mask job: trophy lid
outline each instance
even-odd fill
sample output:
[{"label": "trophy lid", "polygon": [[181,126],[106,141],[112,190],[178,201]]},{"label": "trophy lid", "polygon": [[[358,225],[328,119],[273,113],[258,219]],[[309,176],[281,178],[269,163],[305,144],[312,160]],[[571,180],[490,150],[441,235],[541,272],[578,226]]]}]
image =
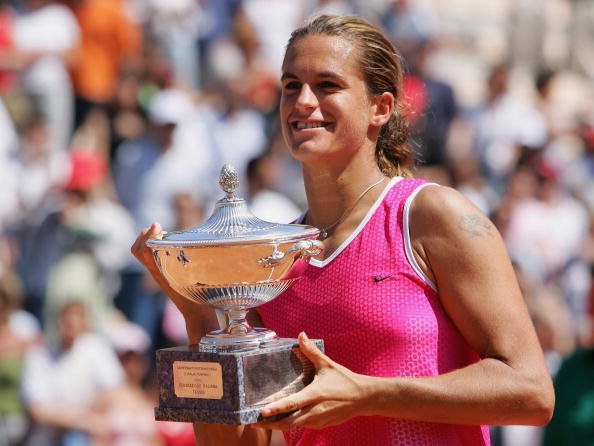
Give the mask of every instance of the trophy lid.
[{"label": "trophy lid", "polygon": [[168,233],[164,235],[162,239],[150,239],[147,243],[151,248],[177,246],[210,245],[229,244],[245,244],[270,242],[274,243],[286,240],[293,240],[317,238],[320,230],[312,226],[296,224],[286,224],[267,222],[256,217],[250,212],[244,199],[234,196],[239,184],[239,178],[236,170],[231,164],[226,164],[222,167],[219,179],[219,185],[227,195],[216,203],[213,214],[203,223],[188,229]]}]

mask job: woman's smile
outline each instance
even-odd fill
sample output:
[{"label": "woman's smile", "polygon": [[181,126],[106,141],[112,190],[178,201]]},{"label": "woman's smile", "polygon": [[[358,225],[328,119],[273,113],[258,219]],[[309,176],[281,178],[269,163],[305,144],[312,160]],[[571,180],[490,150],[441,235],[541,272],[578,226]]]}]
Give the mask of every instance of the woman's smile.
[{"label": "woman's smile", "polygon": [[322,129],[328,126],[330,124],[325,122],[319,121],[293,121],[292,126],[297,130],[305,130]]}]

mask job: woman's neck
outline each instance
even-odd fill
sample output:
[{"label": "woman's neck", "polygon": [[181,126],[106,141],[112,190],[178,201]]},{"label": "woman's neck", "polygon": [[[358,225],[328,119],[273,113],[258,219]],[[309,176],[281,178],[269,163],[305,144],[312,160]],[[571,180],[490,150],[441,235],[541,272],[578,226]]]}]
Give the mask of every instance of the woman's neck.
[{"label": "woman's neck", "polygon": [[303,175],[309,210],[306,219],[308,224],[321,228],[326,228],[334,224],[344,216],[345,221],[351,215],[360,214],[361,210],[367,210],[371,204],[375,201],[382,189],[381,185],[386,178],[381,172],[375,163],[358,163],[354,160],[344,168],[317,168],[303,165]]}]

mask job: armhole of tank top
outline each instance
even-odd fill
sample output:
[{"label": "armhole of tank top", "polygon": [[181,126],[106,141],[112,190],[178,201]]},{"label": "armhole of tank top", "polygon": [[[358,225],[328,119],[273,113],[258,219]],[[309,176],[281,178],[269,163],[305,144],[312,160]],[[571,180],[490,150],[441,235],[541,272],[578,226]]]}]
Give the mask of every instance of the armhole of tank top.
[{"label": "armhole of tank top", "polygon": [[428,278],[416,260],[412,246],[410,234],[409,218],[410,208],[415,197],[424,187],[431,185],[438,185],[435,183],[424,183],[417,187],[406,200],[403,211],[403,232],[405,253],[410,265],[420,278],[436,292],[437,292],[437,286],[432,280]]}]

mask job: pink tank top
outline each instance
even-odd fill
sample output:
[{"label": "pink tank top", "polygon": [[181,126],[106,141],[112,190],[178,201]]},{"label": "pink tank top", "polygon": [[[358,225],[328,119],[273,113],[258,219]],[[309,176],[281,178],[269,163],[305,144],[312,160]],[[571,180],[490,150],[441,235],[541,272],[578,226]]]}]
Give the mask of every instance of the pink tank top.
[{"label": "pink tank top", "polygon": [[[265,326],[276,331],[280,337],[296,337],[300,331],[305,331],[309,337],[324,339],[326,354],[335,361],[358,373],[374,376],[391,377],[400,376],[415,377],[439,375],[475,362],[479,359],[444,311],[434,285],[424,274],[412,255],[408,227],[408,209],[417,192],[427,183],[421,180],[393,178],[354,233],[329,257],[323,261],[312,259],[301,279],[291,288],[271,302],[258,308]],[[467,426],[413,421],[383,417],[356,417],[343,424],[321,430],[295,429],[284,432],[289,446],[427,446],[490,445],[488,426]]]}]

